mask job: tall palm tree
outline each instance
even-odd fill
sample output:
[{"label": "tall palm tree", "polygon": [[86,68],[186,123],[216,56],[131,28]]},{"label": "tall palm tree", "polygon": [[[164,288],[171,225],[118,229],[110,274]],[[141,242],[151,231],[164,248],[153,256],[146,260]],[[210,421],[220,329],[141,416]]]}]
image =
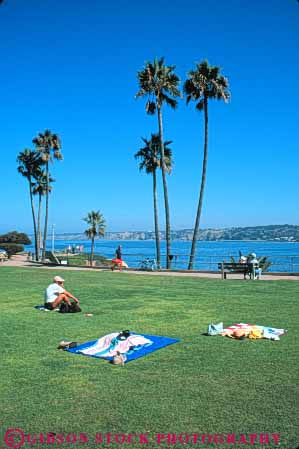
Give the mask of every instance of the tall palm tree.
[{"label": "tall palm tree", "polygon": [[17,169],[19,173],[27,179],[29,184],[29,191],[31,208],[33,221],[34,233],[35,253],[35,257],[38,261],[38,242],[37,227],[35,209],[33,197],[33,181],[44,162],[41,157],[38,153],[27,148],[22,152],[19,153],[17,157],[17,161],[19,165]]},{"label": "tall palm tree", "polygon": [[[47,176],[45,171],[40,169],[35,174],[34,178],[35,182],[34,182],[32,187],[33,195],[38,195],[38,207],[37,230],[38,253],[38,261],[40,256],[39,252],[41,247],[41,220],[42,202],[42,198],[46,195],[47,189]],[[52,187],[50,183],[55,182],[55,178],[54,180],[49,173],[49,184],[48,189],[50,194],[52,190]]]},{"label": "tall palm tree", "polygon": [[[156,254],[157,264],[159,268],[161,264],[160,247],[159,227],[158,220],[158,209],[156,172],[157,168],[161,168],[161,151],[159,134],[151,134],[151,139],[149,140],[142,138],[145,146],[142,148],[134,155],[135,159],[140,159],[139,169],[142,170],[144,169],[147,174],[152,174],[153,178],[153,191],[154,213],[155,236],[156,244]],[[165,167],[168,174],[171,172],[172,166],[172,150],[168,147],[173,141],[164,141],[164,157]]]},{"label": "tall palm tree", "polygon": [[171,250],[170,245],[170,219],[169,208],[168,191],[166,179],[166,170],[164,149],[163,126],[162,107],[165,102],[171,108],[175,109],[177,105],[177,100],[173,97],[181,97],[181,93],[178,88],[180,80],[174,72],[175,66],[165,66],[163,57],[159,59],[156,58],[153,63],[146,62],[143,70],[139,71],[137,75],[140,88],[134,98],[147,97],[146,108],[146,112],[151,115],[155,114],[157,110],[158,120],[161,155],[161,164],[163,184],[165,211],[166,233],[166,268],[170,268],[170,254]]},{"label": "tall palm tree", "polygon": [[208,155],[208,103],[210,99],[224,100],[224,102],[228,102],[230,98],[228,80],[224,76],[220,75],[220,67],[209,65],[208,61],[204,61],[196,64],[196,70],[188,72],[189,77],[184,84],[184,91],[187,96],[187,104],[193,99],[196,103],[196,107],[198,111],[204,111],[204,150],[201,183],[197,210],[190,255],[188,267],[189,271],[193,269],[194,260],[196,248],[196,243],[198,239],[199,229],[203,200],[206,178]]},{"label": "tall palm tree", "polygon": [[53,158],[58,160],[62,160],[63,158],[61,151],[61,144],[59,136],[57,134],[53,134],[50,130],[47,130],[43,133],[39,133],[37,137],[33,139],[37,151],[41,154],[42,158],[45,163],[46,183],[46,196],[45,219],[43,241],[42,260],[45,261],[46,244],[48,225],[49,201],[49,162],[53,162]]},{"label": "tall palm tree", "polygon": [[92,267],[94,252],[94,242],[96,237],[104,237],[105,233],[105,231],[106,223],[104,218],[100,211],[92,211],[87,214],[87,215],[83,220],[89,225],[89,229],[85,230],[85,234],[91,241],[90,266],[91,265]]}]

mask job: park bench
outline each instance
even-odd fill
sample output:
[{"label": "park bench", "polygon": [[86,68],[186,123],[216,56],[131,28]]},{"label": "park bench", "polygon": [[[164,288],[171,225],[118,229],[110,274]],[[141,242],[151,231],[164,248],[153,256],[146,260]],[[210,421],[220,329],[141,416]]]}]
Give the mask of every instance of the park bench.
[{"label": "park bench", "polygon": [[221,272],[221,275],[222,279],[227,279],[227,274],[230,273],[240,273],[244,275],[244,279],[246,279],[246,275],[247,277],[248,275],[249,279],[254,279],[254,276],[252,276],[253,272],[253,268],[252,264],[244,264],[232,262],[221,262],[219,263],[218,264],[218,268]]}]

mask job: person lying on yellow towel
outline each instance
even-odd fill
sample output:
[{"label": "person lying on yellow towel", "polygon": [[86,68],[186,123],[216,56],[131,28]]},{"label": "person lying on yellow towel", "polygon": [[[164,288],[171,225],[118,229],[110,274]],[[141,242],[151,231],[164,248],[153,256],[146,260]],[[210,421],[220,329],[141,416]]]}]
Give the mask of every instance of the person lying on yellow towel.
[{"label": "person lying on yellow towel", "polygon": [[236,330],[230,329],[228,329],[219,335],[224,336],[226,336],[232,338],[241,339],[239,338],[244,338],[248,337],[251,331],[252,330],[244,329],[234,329]]},{"label": "person lying on yellow towel", "polygon": [[247,338],[247,337],[251,339],[258,339],[263,338],[263,336],[262,331],[258,328],[254,328],[250,329],[239,329],[231,330],[233,329],[228,329],[221,333],[222,336],[226,336],[231,338],[240,339]]}]

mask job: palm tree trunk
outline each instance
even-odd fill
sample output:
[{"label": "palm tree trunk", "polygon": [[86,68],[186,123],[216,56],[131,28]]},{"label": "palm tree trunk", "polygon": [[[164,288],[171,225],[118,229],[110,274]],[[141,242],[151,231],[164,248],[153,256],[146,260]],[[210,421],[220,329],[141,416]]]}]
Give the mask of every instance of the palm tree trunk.
[{"label": "palm tree trunk", "polygon": [[156,248],[156,255],[157,265],[159,269],[161,263],[160,250],[160,242],[159,229],[158,216],[157,199],[156,178],[156,169],[154,169],[153,172],[153,190],[154,210],[154,222],[155,228]]},{"label": "palm tree trunk", "polygon": [[39,260],[39,255],[41,240],[41,234],[40,236],[41,230],[41,208],[42,200],[42,196],[39,192],[39,197],[38,214],[37,231],[37,240],[38,244],[37,255],[37,260]]},{"label": "palm tree trunk", "polygon": [[91,267],[93,265],[94,249],[94,237],[92,237],[91,244],[91,250],[90,259],[90,263]]},{"label": "palm tree trunk", "polygon": [[170,255],[171,250],[170,243],[170,219],[169,208],[168,193],[166,177],[166,170],[164,156],[164,141],[163,130],[162,115],[161,106],[158,106],[158,112],[159,132],[161,152],[161,164],[164,196],[165,210],[166,235],[166,267],[168,270],[171,266]]},{"label": "palm tree trunk", "polygon": [[189,261],[188,270],[192,270],[193,269],[195,253],[196,249],[196,244],[198,239],[199,231],[199,227],[201,215],[203,200],[206,179],[206,175],[208,155],[208,100],[206,96],[204,99],[204,109],[205,131],[204,152],[202,172],[202,176],[201,183],[199,199],[197,211],[195,224],[193,236],[191,249]]},{"label": "palm tree trunk", "polygon": [[44,231],[43,240],[42,259],[43,263],[45,261],[46,245],[47,234],[48,222],[48,213],[49,193],[49,165],[47,160],[46,165],[46,198],[45,217]]},{"label": "palm tree trunk", "polygon": [[30,196],[32,215],[33,219],[34,235],[35,253],[35,260],[38,260],[38,242],[37,231],[36,220],[34,204],[32,189],[31,178],[30,176],[29,179]]}]

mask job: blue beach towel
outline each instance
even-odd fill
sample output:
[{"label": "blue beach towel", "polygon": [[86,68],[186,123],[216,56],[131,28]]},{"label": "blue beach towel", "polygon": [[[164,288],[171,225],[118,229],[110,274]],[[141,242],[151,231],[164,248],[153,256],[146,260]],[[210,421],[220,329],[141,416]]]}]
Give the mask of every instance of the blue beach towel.
[{"label": "blue beach towel", "polygon": [[[136,359],[144,356],[157,350],[172,344],[179,342],[181,340],[162,336],[157,336],[131,333],[131,335],[139,335],[146,338],[146,339],[150,340],[150,343],[142,346],[135,346],[131,348],[125,354],[127,358],[126,363]],[[66,349],[66,351],[76,354],[88,356],[105,359],[105,360],[112,361],[113,357],[105,355],[105,352],[107,353],[107,351],[103,351],[101,353],[89,354],[85,354],[80,351],[91,348],[96,344],[98,340],[93,340],[80,345],[75,348]]]}]

